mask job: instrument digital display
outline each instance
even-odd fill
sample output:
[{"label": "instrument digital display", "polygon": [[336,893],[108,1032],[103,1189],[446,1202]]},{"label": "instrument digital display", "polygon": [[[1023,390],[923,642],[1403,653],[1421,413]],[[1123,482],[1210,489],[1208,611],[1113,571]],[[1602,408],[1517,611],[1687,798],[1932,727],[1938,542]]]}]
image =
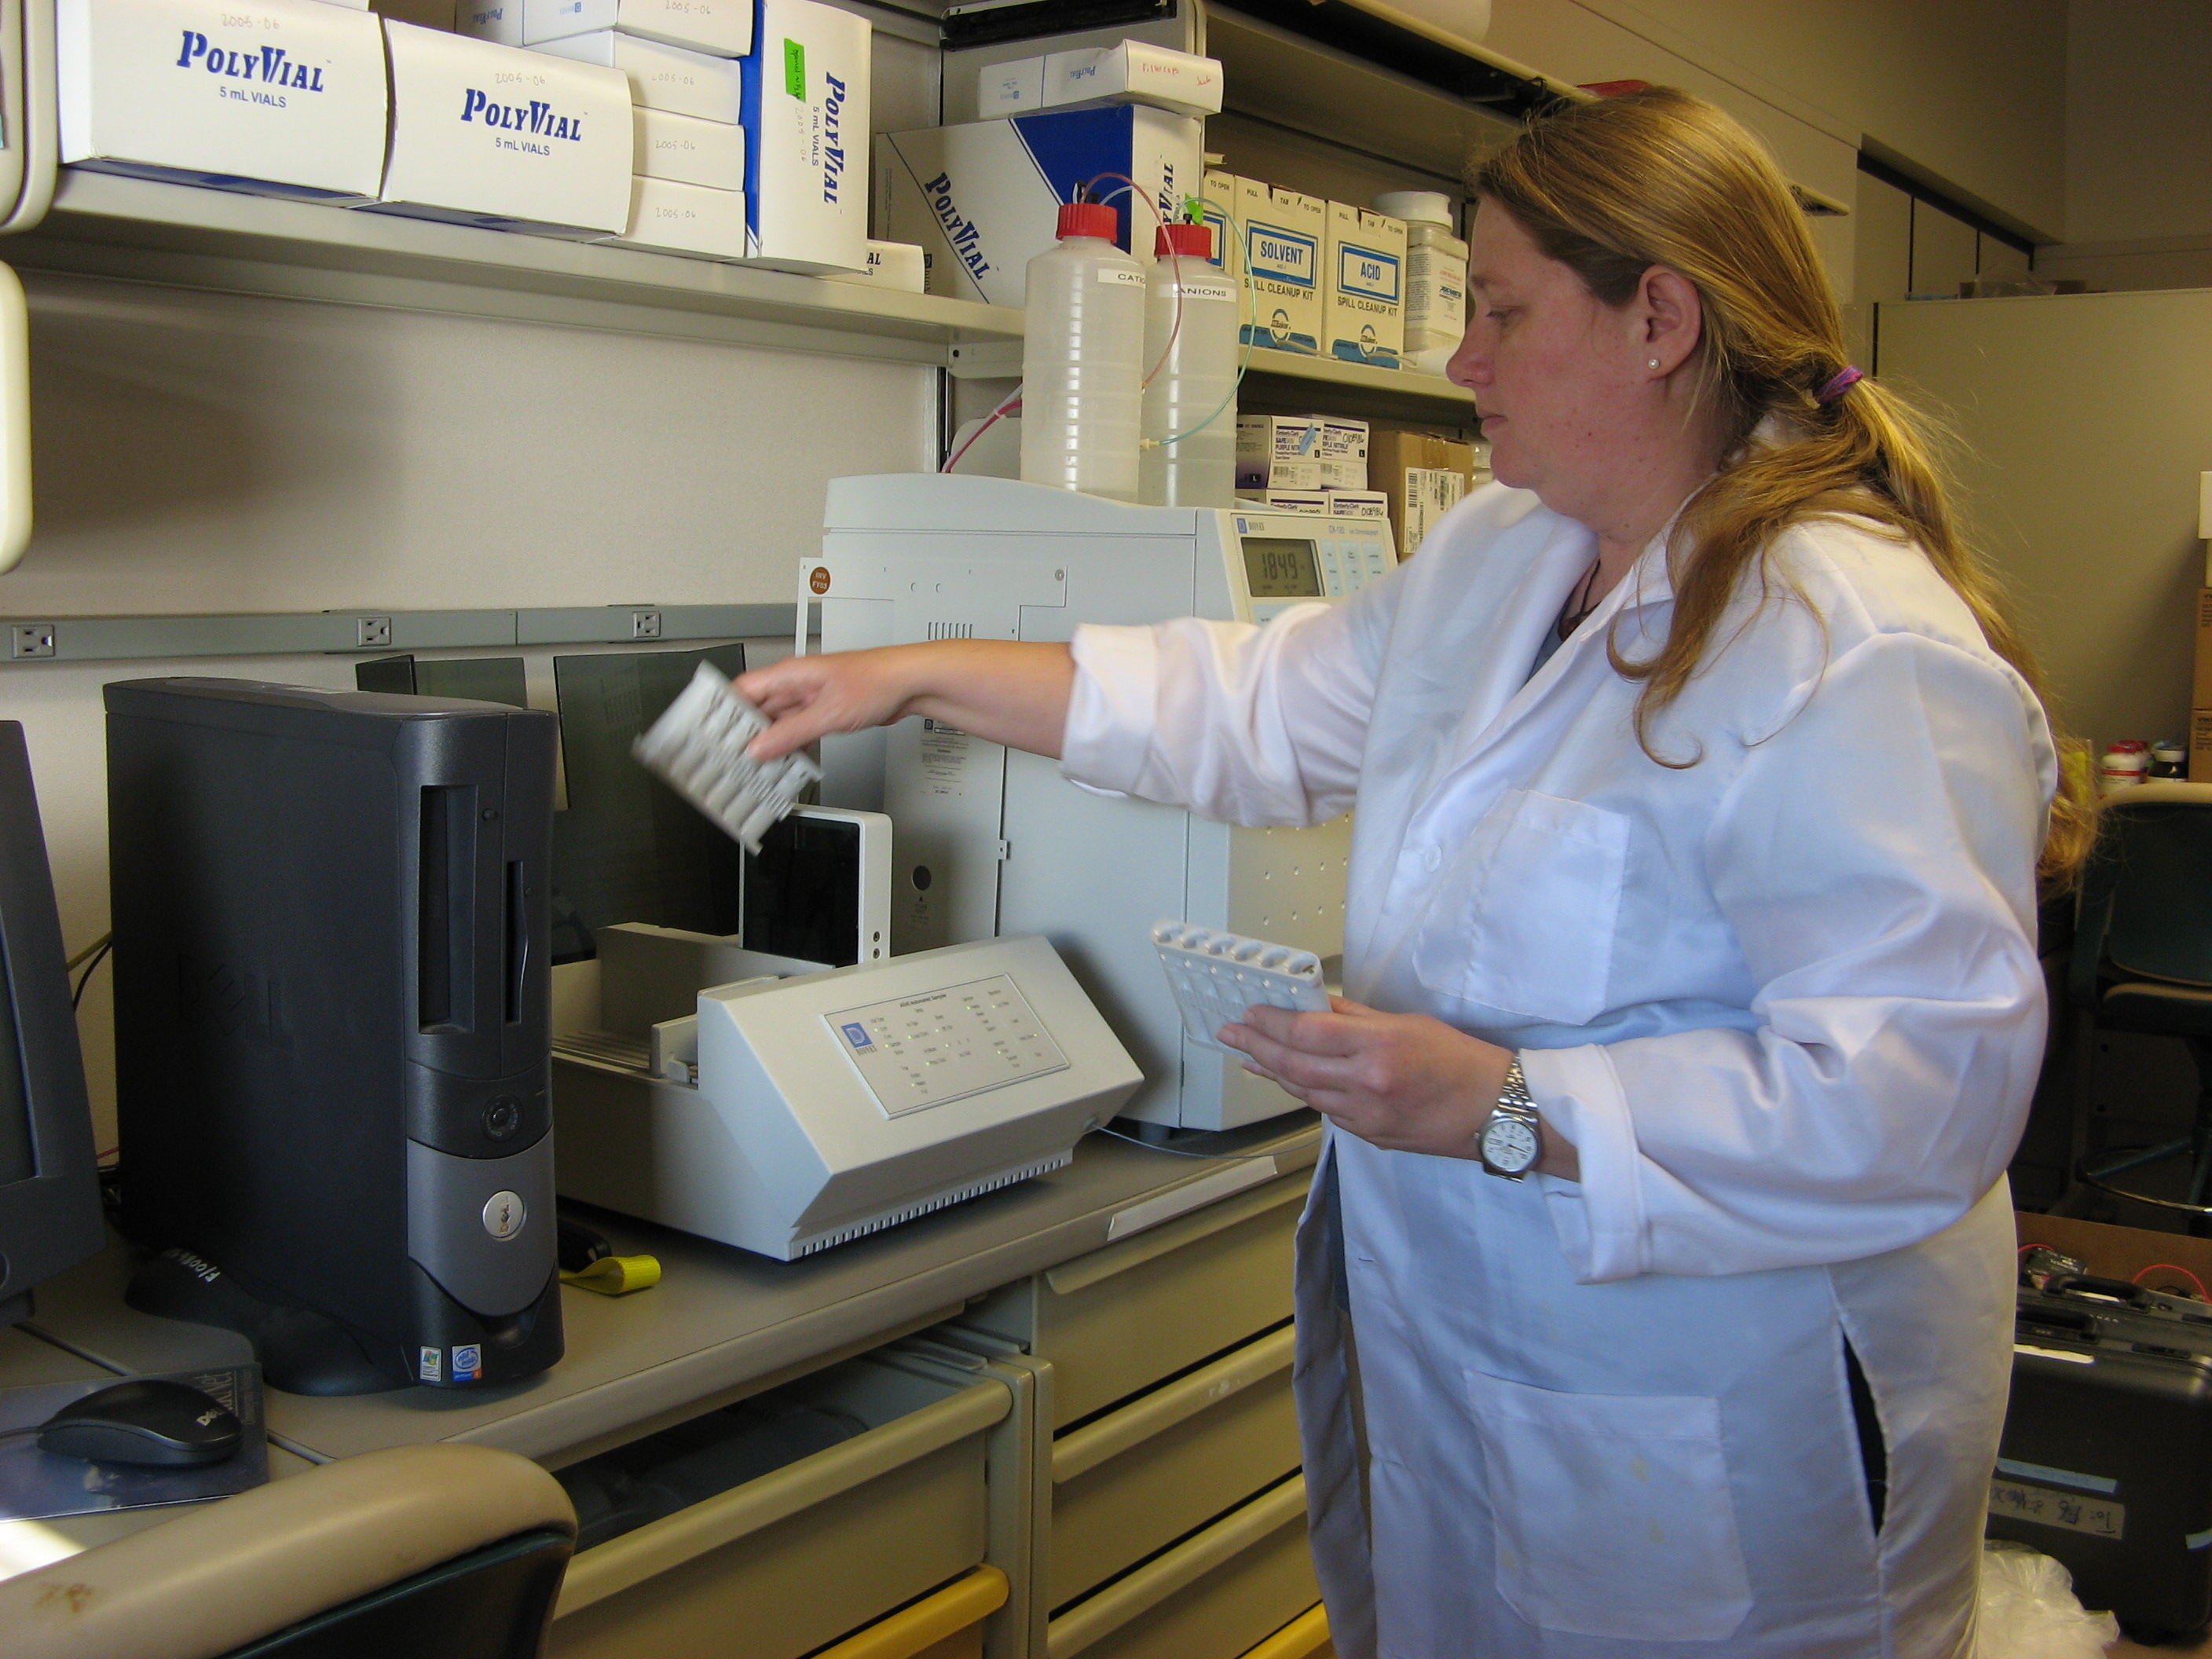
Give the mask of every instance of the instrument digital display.
[{"label": "instrument digital display", "polygon": [[1241,543],[1250,596],[1255,599],[1317,598],[1322,594],[1316,542],[1305,538],[1244,537]]}]

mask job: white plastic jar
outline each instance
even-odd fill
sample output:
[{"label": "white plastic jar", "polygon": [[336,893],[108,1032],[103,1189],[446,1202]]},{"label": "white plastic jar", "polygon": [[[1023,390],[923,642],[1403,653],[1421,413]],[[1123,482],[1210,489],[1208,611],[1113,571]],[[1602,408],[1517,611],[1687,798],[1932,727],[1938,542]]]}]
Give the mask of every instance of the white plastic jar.
[{"label": "white plastic jar", "polygon": [[1468,245],[1454,234],[1451,199],[1439,192],[1407,191],[1382,193],[1374,199],[1375,210],[1406,221],[1407,234],[1404,318],[1406,368],[1437,375],[1465,333]]}]

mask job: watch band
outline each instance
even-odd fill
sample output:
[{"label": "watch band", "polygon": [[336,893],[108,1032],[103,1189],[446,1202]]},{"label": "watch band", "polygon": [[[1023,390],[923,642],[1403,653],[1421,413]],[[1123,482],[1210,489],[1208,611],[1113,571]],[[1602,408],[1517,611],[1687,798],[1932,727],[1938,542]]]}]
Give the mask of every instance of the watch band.
[{"label": "watch band", "polygon": [[1485,1170],[1492,1175],[1517,1181],[1524,1178],[1540,1157],[1540,1120],[1528,1085],[1518,1054],[1511,1056],[1496,1106],[1478,1136],[1478,1148]]}]

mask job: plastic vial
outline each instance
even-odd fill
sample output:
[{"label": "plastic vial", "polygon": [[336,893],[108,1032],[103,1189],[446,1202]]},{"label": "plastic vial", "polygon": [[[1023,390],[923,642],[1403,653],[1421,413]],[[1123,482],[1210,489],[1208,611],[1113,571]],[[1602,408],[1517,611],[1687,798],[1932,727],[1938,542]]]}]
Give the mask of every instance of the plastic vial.
[{"label": "plastic vial", "polygon": [[2151,744],[2149,776],[2154,779],[2181,780],[2186,778],[2188,770],[2188,747],[2181,739],[2161,739]]},{"label": "plastic vial", "polygon": [[1407,233],[1403,347],[1407,368],[1438,375],[1465,334],[1468,245],[1454,234],[1451,199],[1439,192],[1410,191],[1383,193],[1374,199],[1375,210],[1406,221]]},{"label": "plastic vial", "polygon": [[2124,740],[2109,745],[2100,761],[2100,782],[2102,793],[2112,793],[2142,783],[2145,780],[2149,761],[2148,744],[2140,740]]},{"label": "plastic vial", "polygon": [[1146,283],[1145,266],[1115,244],[1119,216],[1111,204],[1081,202],[1060,208],[1057,246],[1030,260],[1026,277],[1021,477],[1025,481],[1130,501],[1137,500]]},{"label": "plastic vial", "polygon": [[1158,505],[1228,507],[1234,503],[1236,458],[1236,393],[1240,356],[1238,292],[1232,279],[1210,264],[1212,228],[1202,224],[1170,224],[1158,228],[1148,295],[1144,362],[1152,379],[1143,395],[1143,434],[1148,446],[1140,453],[1140,501]]}]

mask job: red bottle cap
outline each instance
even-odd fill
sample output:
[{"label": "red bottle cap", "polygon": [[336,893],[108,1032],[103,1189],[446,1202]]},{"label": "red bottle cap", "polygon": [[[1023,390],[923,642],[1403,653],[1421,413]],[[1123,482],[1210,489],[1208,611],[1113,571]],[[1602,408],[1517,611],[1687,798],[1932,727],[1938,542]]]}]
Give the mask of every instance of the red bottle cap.
[{"label": "red bottle cap", "polygon": [[1119,239],[1119,211],[1110,204],[1079,203],[1062,204],[1059,209],[1057,234],[1061,240],[1072,237],[1094,237],[1111,241]]},{"label": "red bottle cap", "polygon": [[1171,254],[1194,257],[1210,261],[1212,256],[1212,232],[1211,227],[1204,224],[1173,223],[1160,226],[1156,234],[1155,257],[1166,257]]}]

